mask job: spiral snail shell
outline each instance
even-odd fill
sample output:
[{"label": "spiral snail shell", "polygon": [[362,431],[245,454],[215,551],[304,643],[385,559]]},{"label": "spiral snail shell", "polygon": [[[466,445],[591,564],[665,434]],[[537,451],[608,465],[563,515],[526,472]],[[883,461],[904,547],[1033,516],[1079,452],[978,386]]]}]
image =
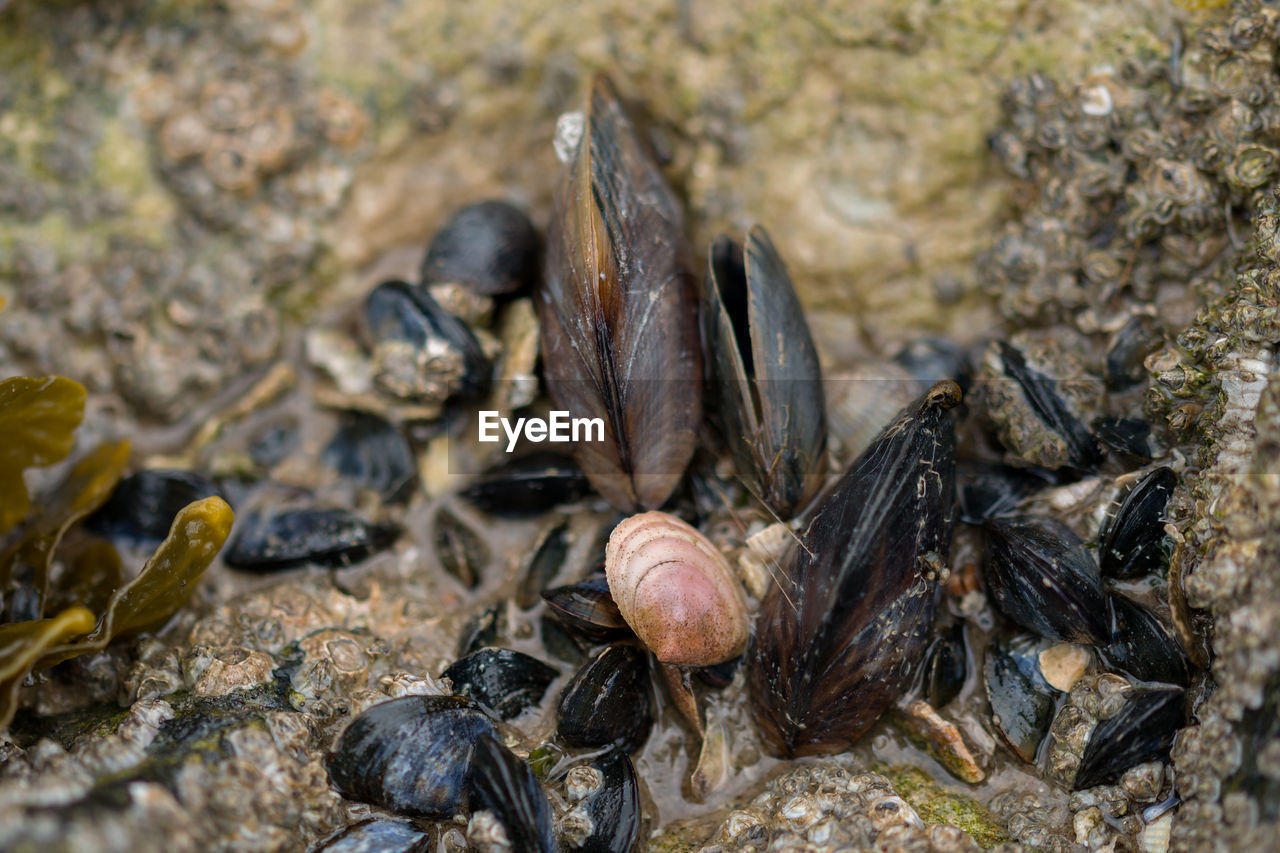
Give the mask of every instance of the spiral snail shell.
[{"label": "spiral snail shell", "polygon": [[744,592],[725,559],[708,539],[690,525],[667,513],[652,511],[628,517],[615,528],[607,544],[605,570],[611,592],[625,621],[661,662],[687,666],[707,666],[733,659],[744,650],[749,633]]}]

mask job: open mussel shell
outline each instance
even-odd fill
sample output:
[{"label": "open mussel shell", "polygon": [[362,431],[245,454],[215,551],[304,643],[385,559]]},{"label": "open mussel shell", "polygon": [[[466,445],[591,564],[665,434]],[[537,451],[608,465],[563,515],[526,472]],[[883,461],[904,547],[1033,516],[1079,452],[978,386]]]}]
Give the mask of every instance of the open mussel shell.
[{"label": "open mussel shell", "polygon": [[714,240],[709,252],[704,315],[704,338],[712,381],[709,392],[714,396],[722,432],[732,452],[739,474],[780,518],[791,518],[820,484],[826,437],[825,404],[818,358],[803,311],[784,263],[764,228],[757,225],[749,230],[743,246],[725,235]]},{"label": "open mussel shell", "polygon": [[349,510],[334,508],[303,508],[277,511],[256,510],[237,521],[235,535],[222,555],[227,566],[248,571],[267,572],[300,566],[308,563],[328,567],[345,567],[391,546],[401,531],[395,525],[371,523]]},{"label": "open mussel shell", "polygon": [[507,518],[523,518],[545,514],[560,505],[576,502],[591,493],[591,485],[576,463],[570,458],[554,452],[536,451],[501,463],[479,474],[460,494],[463,499],[487,514]]},{"label": "open mussel shell", "polygon": [[960,390],[954,382],[943,381],[902,412],[859,457],[821,503],[779,573],[780,580],[761,605],[754,645],[748,656],[748,681],[752,711],[767,748],[788,756],[843,749],[859,737],[899,695],[928,642],[940,592],[938,580],[947,558],[954,491],[954,426],[948,411],[960,403]]},{"label": "open mussel shell", "polygon": [[1184,722],[1185,706],[1185,690],[1173,685],[1147,684],[1134,686],[1126,695],[1127,702],[1119,713],[1098,723],[1091,735],[1076,772],[1073,788],[1078,790],[1116,782],[1125,771],[1137,764],[1158,759],[1167,759],[1174,735]]},{"label": "open mussel shell", "polygon": [[1113,623],[1113,641],[1099,650],[1111,666],[1143,681],[1161,682],[1185,686],[1189,685],[1191,669],[1190,660],[1171,629],[1150,609],[1122,595],[1114,594],[1110,598]]},{"label": "open mussel shell", "polygon": [[554,668],[531,656],[517,651],[499,648],[482,648],[456,661],[443,671],[442,676],[450,679],[455,693],[466,696],[504,720],[510,720],[540,703],[549,686],[559,674]]},{"label": "open mussel shell", "polygon": [[1029,763],[1034,762],[1039,746],[1049,732],[1058,698],[1061,694],[1047,682],[1040,668],[1039,655],[1049,643],[1026,634],[996,639],[985,650],[983,673],[986,692],[991,705],[994,724],[1007,743],[1022,760]]},{"label": "open mussel shell", "polygon": [[508,203],[496,200],[487,200],[459,208],[434,235],[421,268],[421,281],[425,283],[459,282],[477,293],[488,295],[508,295],[530,288],[537,279],[539,264],[539,246],[538,235],[528,217],[519,209]]},{"label": "open mussel shell", "polygon": [[565,850],[577,853],[629,853],[637,848],[641,829],[642,810],[637,776],[630,756],[620,750],[612,750],[588,763],[570,768],[566,780],[567,797],[573,806],[557,823],[557,833]]},{"label": "open mussel shell", "polygon": [[312,853],[428,853],[435,848],[433,836],[411,822],[387,819],[373,819],[347,827],[314,849]]},{"label": "open mussel shell", "polygon": [[511,850],[532,853],[556,853],[556,844],[553,832],[553,816],[551,804],[530,766],[506,748],[493,732],[479,735],[472,764],[470,781],[472,820],[469,834],[477,831],[477,812],[488,812],[502,828]]},{"label": "open mussel shell", "polygon": [[85,529],[107,538],[142,544],[157,544],[167,536],[176,515],[186,506],[200,499],[221,494],[212,482],[194,472],[166,469],[147,469],[122,478],[105,503],[85,520]]},{"label": "open mussel shell", "polygon": [[475,744],[482,735],[494,733],[490,719],[467,698],[411,695],[380,703],[357,715],[343,732],[327,762],[330,777],[339,792],[351,799],[372,804],[401,815],[430,818],[449,818],[459,811],[466,802],[468,776]]},{"label": "open mussel shell", "polygon": [[581,582],[543,591],[541,595],[549,607],[549,612],[567,626],[590,639],[601,641],[621,638],[632,633],[612,597],[606,575],[596,574]]},{"label": "open mussel shell", "polygon": [[396,426],[376,415],[355,411],[344,413],[340,426],[322,452],[322,462],[337,472],[343,479],[376,492],[384,502],[392,503],[407,500],[412,490],[417,474],[416,460],[407,440]]},{"label": "open mussel shell", "polygon": [[627,752],[634,752],[645,742],[654,723],[647,654],[634,643],[616,643],[606,647],[578,671],[560,695],[556,731],[566,744],[577,747],[598,747],[614,745]]},{"label": "open mussel shell", "polygon": [[1127,492],[1113,513],[1109,514],[1099,540],[1100,570],[1104,576],[1124,579],[1138,577],[1161,569],[1167,564],[1171,548],[1164,529],[1166,508],[1177,481],[1176,475],[1170,468],[1162,466],[1153,470]]},{"label": "open mussel shell", "polygon": [[1094,559],[1077,536],[1063,524],[1053,519],[1022,516],[989,518],[984,525],[987,541],[984,575],[987,588],[1000,612],[1022,627],[1044,637],[1069,642],[1105,645],[1110,639],[1110,619],[1106,594]]},{"label": "open mussel shell", "polygon": [[[367,337],[380,364],[377,381],[388,391],[400,397],[441,401],[450,396],[472,397],[484,391],[489,385],[492,366],[474,335],[461,320],[445,311],[423,286],[395,280],[380,283],[365,297],[364,316]],[[380,350],[395,355],[379,358]]]},{"label": "open mussel shell", "polygon": [[557,195],[549,229],[544,282],[536,297],[540,323],[544,379],[555,408],[604,421],[604,441],[578,443],[574,456],[599,493],[620,510],[633,511],[661,506],[679,483],[697,444],[702,411],[702,368],[697,291],[679,203],[607,78],[598,75],[591,84],[582,138]]}]

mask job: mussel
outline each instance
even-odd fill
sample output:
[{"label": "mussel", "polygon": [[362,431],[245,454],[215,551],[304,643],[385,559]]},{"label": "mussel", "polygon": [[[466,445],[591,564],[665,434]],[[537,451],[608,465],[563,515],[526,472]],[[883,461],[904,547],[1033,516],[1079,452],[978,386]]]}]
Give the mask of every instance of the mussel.
[{"label": "mussel", "polygon": [[1159,569],[1168,561],[1171,545],[1164,531],[1165,511],[1177,481],[1176,475],[1169,467],[1162,466],[1154,469],[1128,491],[1113,514],[1109,515],[1099,539],[1099,553],[1100,569],[1103,575],[1123,579],[1138,577]]},{"label": "mussel", "polygon": [[630,753],[638,749],[647,738],[653,722],[647,654],[633,643],[616,643],[606,647],[577,673],[561,694],[558,709],[558,735],[570,746],[595,747],[614,745]]},{"label": "mussel", "polygon": [[578,443],[575,457],[598,492],[618,508],[629,512],[661,505],[679,482],[695,448],[701,415],[702,373],[696,286],[680,206],[606,76],[596,76],[591,85],[582,138],[559,191],[548,235],[545,279],[537,297],[545,381],[555,409],[604,420],[604,441]]},{"label": "mussel", "polygon": [[1185,692],[1180,687],[1169,685],[1152,684],[1135,686],[1128,692],[1126,704],[1118,714],[1099,722],[1093,731],[1076,770],[1073,786],[1077,790],[1117,781],[1125,770],[1139,763],[1167,757],[1175,733],[1184,723]]},{"label": "mussel", "polygon": [[496,200],[487,200],[459,208],[434,235],[421,267],[421,280],[425,283],[457,282],[483,295],[510,295],[530,287],[537,280],[539,255],[538,236],[528,217],[519,209],[508,203]]},{"label": "mussel", "polygon": [[472,333],[462,321],[445,311],[423,286],[392,280],[377,285],[366,297],[364,312],[366,334],[373,352],[376,371],[375,380],[382,389],[398,397],[440,403],[450,396],[470,397],[484,391],[489,384],[493,366]]},{"label": "mussel", "polygon": [[1016,754],[1025,762],[1033,762],[1040,744],[1048,733],[1059,693],[1046,680],[1040,668],[1040,654],[1047,643],[1028,634],[999,638],[986,648],[984,664],[984,681],[996,728]]},{"label": "mussel", "polygon": [[611,750],[604,755],[588,763],[576,765],[569,770],[565,782],[567,798],[574,805],[557,823],[558,835],[565,849],[579,853],[628,853],[637,847],[641,826],[641,810],[638,781],[631,759],[625,752]]},{"label": "mussel", "polygon": [[508,518],[523,518],[543,514],[562,504],[575,502],[590,494],[592,488],[581,470],[570,458],[555,452],[535,451],[503,462],[479,474],[460,494],[463,499],[488,514]]},{"label": "mussel", "polygon": [[157,544],[166,537],[176,514],[191,502],[222,493],[215,485],[204,477],[189,471],[165,469],[147,469],[131,474],[121,480],[104,504],[85,520],[86,529],[106,537],[144,544]]},{"label": "mussel", "polygon": [[434,848],[432,836],[414,824],[407,821],[386,819],[372,819],[345,828],[314,849],[314,853],[427,853]]},{"label": "mussel", "polygon": [[[471,773],[471,804],[473,815],[467,832],[473,845],[478,847],[476,835],[483,835],[486,841],[493,840],[494,823],[501,827],[508,849],[525,853],[555,853],[552,806],[530,766],[506,748],[493,732],[483,734],[478,738]],[[490,819],[480,819],[480,813],[491,815]]]},{"label": "mussel", "polygon": [[760,609],[754,646],[749,655],[748,681],[753,714],[768,749],[787,756],[840,750],[856,740],[897,697],[928,642],[949,550],[954,489],[954,427],[949,411],[961,402],[961,391],[954,382],[942,381],[902,412],[854,463],[821,503],[782,566],[780,585],[771,589]]},{"label": "mussel", "polygon": [[1190,682],[1191,662],[1171,629],[1150,609],[1122,595],[1114,594],[1110,597],[1113,640],[1100,650],[1104,658],[1114,667],[1140,680],[1167,683],[1185,686]]},{"label": "mussel", "polygon": [[455,693],[467,696],[502,719],[511,720],[527,709],[538,705],[550,684],[559,675],[556,670],[532,656],[508,649],[496,648],[481,648],[456,661],[443,671],[442,676],[450,679]]},{"label": "mussel", "polygon": [[449,818],[465,804],[472,756],[479,737],[493,733],[493,724],[470,700],[459,697],[410,695],[377,704],[355,717],[341,735],[328,761],[329,776],[339,791],[348,798],[377,805],[399,815],[432,818]]},{"label": "mussel", "polygon": [[581,582],[543,591],[541,595],[549,607],[549,612],[567,626],[590,639],[599,640],[610,640],[629,635],[631,631],[610,592],[607,576],[597,573]]},{"label": "mussel", "polygon": [[401,532],[395,525],[370,523],[351,511],[334,508],[304,508],[275,511],[258,510],[250,513],[237,525],[235,534],[222,556],[228,566],[249,571],[268,572],[310,563],[328,567],[343,567],[359,561],[390,546]]},{"label": "mussel", "polygon": [[763,500],[779,518],[789,519],[821,483],[821,465],[826,442],[825,402],[817,353],[785,265],[764,228],[757,225],[749,230],[744,246],[724,235],[714,240],[709,252],[704,315],[704,338],[712,381],[708,390],[739,473],[755,495]]},{"label": "mussel", "polygon": [[406,439],[394,425],[378,416],[362,412],[348,412],[343,415],[342,423],[322,452],[322,461],[345,479],[377,493],[384,502],[407,501],[417,475],[417,466],[413,452]]},{"label": "mussel", "polygon": [[1015,623],[1043,637],[1069,642],[1106,644],[1111,638],[1110,618],[1107,600],[1096,563],[1078,537],[1062,523],[1054,519],[1023,516],[991,518],[983,525],[987,535],[987,550],[984,568],[986,586],[999,610]]}]

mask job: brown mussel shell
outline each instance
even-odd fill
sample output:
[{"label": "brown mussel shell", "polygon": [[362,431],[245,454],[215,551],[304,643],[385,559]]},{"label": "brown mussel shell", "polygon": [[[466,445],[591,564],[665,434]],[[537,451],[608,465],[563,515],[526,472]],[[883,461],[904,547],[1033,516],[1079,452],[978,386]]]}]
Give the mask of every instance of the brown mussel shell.
[{"label": "brown mussel shell", "polygon": [[766,746],[775,753],[790,756],[842,750],[858,738],[899,695],[928,643],[949,548],[954,487],[954,425],[948,411],[960,403],[961,391],[953,381],[940,382],[890,423],[818,505],[814,516],[783,564],[780,585],[770,590],[761,607],[754,646],[748,654],[748,680],[753,714]]},{"label": "brown mussel shell", "polygon": [[558,194],[548,234],[545,280],[536,298],[540,322],[545,383],[555,408],[579,417],[598,417],[604,421],[604,441],[578,443],[574,455],[595,488],[618,509],[632,511],[660,506],[679,483],[696,446],[701,413],[702,367],[697,306],[697,287],[683,233],[683,217],[677,197],[666,182],[607,78],[597,75],[590,89],[584,134]]},{"label": "brown mussel shell", "polygon": [[714,241],[709,252],[704,311],[704,342],[712,381],[708,392],[714,397],[723,435],[731,450],[740,476],[779,518],[791,518],[821,483],[821,464],[826,443],[825,404],[819,362],[805,317],[785,265],[764,228],[757,225],[749,230],[744,246],[723,235]]}]

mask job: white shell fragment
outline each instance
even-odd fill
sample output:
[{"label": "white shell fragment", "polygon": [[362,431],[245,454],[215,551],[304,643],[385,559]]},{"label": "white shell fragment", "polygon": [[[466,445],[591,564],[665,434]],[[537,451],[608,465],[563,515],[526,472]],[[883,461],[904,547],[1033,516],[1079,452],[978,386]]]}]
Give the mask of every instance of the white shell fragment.
[{"label": "white shell fragment", "polygon": [[622,521],[611,534],[607,547],[605,569],[611,593],[624,619],[661,662],[686,666],[709,666],[734,658],[742,652],[749,636],[745,594],[726,560],[708,539],[690,525],[671,515],[655,511],[636,515]]}]

